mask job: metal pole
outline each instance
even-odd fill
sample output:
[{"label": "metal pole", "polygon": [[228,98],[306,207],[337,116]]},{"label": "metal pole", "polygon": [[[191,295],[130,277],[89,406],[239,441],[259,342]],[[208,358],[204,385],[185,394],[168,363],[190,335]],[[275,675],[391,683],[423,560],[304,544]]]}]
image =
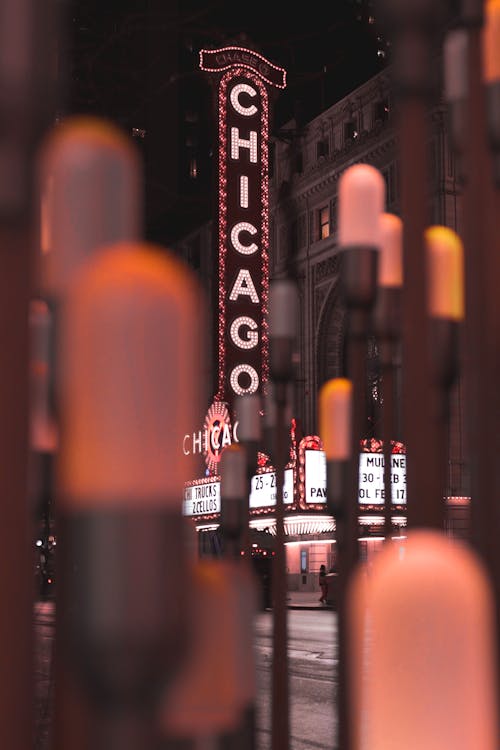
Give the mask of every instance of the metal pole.
[{"label": "metal pole", "polygon": [[181,511],[182,489],[193,463],[165,465],[165,459],[176,451],[203,401],[196,375],[204,354],[203,293],[196,279],[172,254],[147,244],[125,243],[111,246],[93,256],[75,277],[61,317],[59,396],[61,431],[57,473],[57,498],[66,553],[61,570],[62,640],[65,658],[75,674],[91,710],[93,742],[97,748],[122,750],[125,735],[128,749],[149,750],[159,738],[159,727],[150,719],[185,653],[187,628],[186,551],[185,526]]},{"label": "metal pole", "polygon": [[[467,34],[466,115],[464,119],[465,227],[465,265],[466,311],[463,343],[465,366],[466,410],[471,476],[471,540],[485,561],[493,583],[496,601],[497,643],[500,643],[500,557],[496,531],[500,518],[497,499],[500,488],[500,473],[498,469],[499,437],[497,419],[500,408],[497,374],[499,366],[498,341],[500,334],[500,316],[498,312],[498,290],[500,283],[500,257],[498,235],[499,188],[500,108],[500,71],[491,66],[491,60],[496,58],[500,41],[494,31],[495,22],[489,13],[498,14],[498,7],[474,0],[462,2],[461,26]],[[497,670],[500,669],[500,650],[497,645]],[[488,10],[487,18],[483,18],[483,8]]]},{"label": "metal pole", "polygon": [[[86,116],[72,116],[47,131],[37,151],[36,170],[37,197],[41,215],[40,227],[41,253],[38,259],[37,291],[51,310],[50,336],[49,401],[58,430],[59,412],[57,378],[59,349],[58,344],[61,311],[71,283],[87,259],[102,247],[121,240],[136,240],[142,223],[141,169],[138,153],[132,143],[118,127],[105,119]],[[86,708],[85,700],[63,655],[59,640],[56,646],[56,668],[54,719],[54,740],[56,747],[66,748],[69,743],[85,746]],[[56,605],[60,600],[59,578],[64,576],[63,563],[67,543],[57,502],[52,497],[58,542],[56,564]],[[56,630],[61,633],[64,626],[59,624],[64,608],[56,606]],[[51,464],[48,485],[52,496],[54,490],[54,476]]]},{"label": "metal pole", "polygon": [[295,283],[289,280],[271,282],[269,301],[270,376],[274,386],[274,399],[276,407],[275,457],[276,479],[276,533],[272,577],[273,635],[272,696],[272,750],[289,750],[289,734],[290,730],[289,701],[287,608],[286,602],[287,588],[286,549],[285,547],[283,487],[287,448],[285,437],[286,429],[287,386],[293,375],[293,355],[297,325],[297,293]]},{"label": "metal pole", "polygon": [[396,438],[396,380],[397,354],[400,342],[401,291],[403,282],[402,263],[402,223],[400,218],[392,214],[384,213],[381,218],[381,249],[378,267],[378,289],[374,312],[374,328],[378,343],[382,385],[382,430],[384,465],[384,535],[386,540],[390,540],[392,535],[392,473],[391,469],[392,453],[391,441]]},{"label": "metal pole", "polygon": [[339,548],[339,568],[341,572],[341,584],[339,588],[338,626],[339,654],[339,689],[338,716],[339,750],[348,750],[352,747],[348,658],[350,637],[347,619],[347,608],[346,597],[350,579],[358,560],[359,514],[359,466],[360,442],[367,429],[367,411],[366,407],[367,377],[366,365],[368,337],[372,331],[371,316],[376,299],[378,260],[381,233],[380,218],[384,208],[385,184],[381,173],[369,164],[358,164],[346,170],[340,179],[339,190],[339,243],[343,252],[341,278],[343,295],[347,310],[347,373],[352,385],[352,427],[348,485],[343,511],[344,525],[343,551]]},{"label": "metal pole", "polygon": [[2,426],[0,440],[0,495],[2,499],[2,521],[5,531],[2,542],[5,563],[0,574],[3,605],[0,609],[0,641],[2,645],[2,676],[0,688],[0,746],[12,750],[25,750],[33,744],[32,708],[34,695],[33,636],[32,632],[34,587],[34,498],[30,496],[28,481],[31,468],[29,461],[29,306],[35,284],[33,256],[36,244],[36,224],[34,212],[34,153],[45,129],[53,116],[56,87],[56,73],[50,45],[58,42],[54,27],[55,16],[51,2],[41,4],[33,0],[2,0],[0,31],[0,120],[2,124],[0,136],[0,349],[5,356],[0,376],[0,411]]},{"label": "metal pole", "polygon": [[[349,577],[351,572],[348,546],[353,544],[349,540],[346,524],[348,508],[352,501],[350,490],[350,463],[351,459],[353,422],[352,415],[352,384],[350,380],[339,378],[328,381],[322,386],[319,396],[319,411],[320,431],[327,464],[327,507],[335,519],[336,527],[338,580],[337,673],[336,701],[338,726],[338,748],[348,748],[352,731],[351,720],[350,677],[348,644],[349,634],[346,604]],[[357,547],[357,535],[354,539]]]},{"label": "metal pole", "polygon": [[408,3],[403,0],[380,0],[383,21],[393,39],[393,58],[400,140],[401,211],[403,222],[403,246],[404,288],[402,312],[402,396],[403,439],[407,450],[407,509],[408,527],[423,526],[443,528],[443,502],[441,492],[439,454],[432,419],[438,394],[431,381],[429,357],[429,323],[426,309],[427,277],[423,235],[425,229],[429,224],[429,108],[435,89],[433,65],[437,51],[437,33],[446,19],[446,3],[424,0]]}]

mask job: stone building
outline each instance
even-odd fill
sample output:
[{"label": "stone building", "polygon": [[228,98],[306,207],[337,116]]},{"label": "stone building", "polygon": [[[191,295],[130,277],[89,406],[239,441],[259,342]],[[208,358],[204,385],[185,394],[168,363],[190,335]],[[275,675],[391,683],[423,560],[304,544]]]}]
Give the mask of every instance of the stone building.
[{"label": "stone building", "polygon": [[[328,379],[346,374],[345,349],[346,317],[340,290],[341,255],[337,235],[338,181],[343,172],[354,163],[368,163],[380,170],[386,181],[386,212],[400,214],[397,113],[392,90],[390,69],[385,69],[305,125],[291,120],[273,134],[270,152],[270,279],[292,274],[298,284],[300,317],[293,407],[301,435],[318,435],[318,395],[321,385]],[[438,104],[429,111],[429,207],[430,223],[448,226],[461,234],[461,186],[447,135],[446,108]],[[470,493],[463,424],[463,387],[459,378],[452,395],[447,482],[448,511],[447,520],[449,530],[457,536],[466,536],[468,499]],[[293,531],[290,519],[290,540],[295,546],[288,549],[290,586],[295,587],[295,579],[309,585],[309,576],[300,576],[305,567],[315,573],[313,561],[330,563],[334,558],[331,530]],[[215,223],[209,223],[179,243],[180,253],[198,270],[212,298],[216,300],[217,272]],[[380,438],[380,395],[376,340],[370,337],[368,351],[369,392],[371,397],[366,437]],[[367,515],[366,535],[362,535],[362,554],[367,555],[380,540],[381,524],[373,507],[371,517]],[[323,537],[326,545],[311,546],[310,541],[320,543]],[[403,440],[400,433],[394,439]]]}]

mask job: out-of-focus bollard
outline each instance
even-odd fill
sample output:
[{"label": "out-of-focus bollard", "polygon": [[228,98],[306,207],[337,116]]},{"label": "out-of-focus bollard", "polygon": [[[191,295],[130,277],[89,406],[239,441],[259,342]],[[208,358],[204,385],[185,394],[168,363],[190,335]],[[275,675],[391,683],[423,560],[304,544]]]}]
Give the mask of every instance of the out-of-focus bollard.
[{"label": "out-of-focus bollard", "polygon": [[273,629],[272,700],[272,750],[288,750],[290,729],[289,722],[289,684],[287,647],[288,637],[287,609],[286,605],[287,583],[286,550],[284,542],[284,500],[283,496],[284,472],[287,461],[289,438],[285,432],[289,386],[294,373],[294,356],[298,326],[297,288],[294,281],[287,279],[277,279],[270,284],[269,307],[270,377],[273,387],[272,393],[275,406],[275,427],[273,452],[276,471],[276,520],[275,553],[273,560],[272,585]]},{"label": "out-of-focus bollard", "polygon": [[341,287],[347,311],[347,375],[352,385],[352,409],[351,444],[348,487],[343,510],[343,536],[339,553],[339,569],[342,582],[339,587],[339,683],[340,687],[338,705],[339,748],[350,748],[348,710],[347,700],[349,694],[345,650],[349,634],[345,622],[344,598],[347,583],[358,558],[359,550],[358,536],[359,502],[359,464],[360,442],[366,435],[368,427],[367,395],[367,373],[368,337],[372,330],[372,316],[377,294],[377,281],[381,233],[380,218],[385,208],[385,183],[382,173],[370,164],[355,164],[344,171],[339,181],[339,245],[342,252]]},{"label": "out-of-focus bollard", "polygon": [[351,485],[350,464],[352,457],[352,394],[353,390],[351,381],[344,378],[334,378],[324,384],[319,393],[319,428],[326,459],[327,507],[335,519],[337,547],[338,589],[337,602],[339,617],[337,635],[337,688],[335,704],[340,734],[345,738],[348,732],[348,719],[350,708],[348,701],[347,643],[349,635],[347,627],[344,602],[346,598],[347,585],[351,574],[352,561],[348,554],[349,545],[357,544],[357,535],[354,540],[347,539],[348,531],[347,518],[352,515],[353,499],[350,494]]},{"label": "out-of-focus bollard", "polygon": [[350,625],[354,634],[351,652],[354,747],[372,750],[420,749],[493,750],[497,747],[497,689],[494,603],[490,584],[479,558],[467,547],[437,531],[412,530],[404,543],[391,542],[375,558],[370,569],[359,567],[352,583],[349,598]]},{"label": "out-of-focus bollard", "polygon": [[38,186],[40,205],[40,231],[41,253],[39,274],[42,292],[49,300],[58,300],[65,292],[69,283],[85,259],[98,248],[115,242],[138,240],[142,233],[142,171],[139,155],[133,142],[114,124],[104,119],[88,116],[72,116],[50,130],[40,148],[38,159]]},{"label": "out-of-focus bollard", "polygon": [[444,522],[446,511],[445,499],[448,481],[447,472],[450,434],[451,393],[460,371],[459,358],[461,327],[464,317],[464,269],[463,248],[461,240],[457,233],[447,227],[437,225],[426,228],[425,235],[428,275],[427,286],[430,323],[429,331],[431,351],[430,360],[431,384],[435,391],[435,409],[432,413],[436,449],[441,454],[438,464],[440,471],[441,503],[441,514]]},{"label": "out-of-focus bollard", "polygon": [[[227,571],[238,600],[234,604],[238,617],[236,633],[239,643],[241,671],[239,679],[240,689],[243,689],[244,703],[242,717],[236,730],[225,734],[221,740],[222,750],[251,750],[255,745],[255,659],[253,639],[253,629],[256,611],[256,582],[250,566],[250,546],[248,542],[249,507],[248,460],[247,450],[249,446],[234,442],[223,450],[220,466],[221,476],[221,520],[220,527],[222,534],[223,553],[226,560]],[[256,437],[247,413],[243,431],[243,435]]]},{"label": "out-of-focus bollard", "polygon": [[[164,694],[164,702],[160,712],[160,722],[164,736],[164,746],[168,748],[183,740],[187,747],[198,748],[218,747],[221,735],[236,732],[241,725],[242,716],[248,705],[250,691],[255,696],[254,660],[249,658],[253,647],[247,626],[242,628],[242,612],[239,588],[243,580],[234,578],[234,562],[227,560],[201,560],[192,571],[192,588],[189,605],[191,614],[189,627],[190,644],[182,669]],[[243,610],[247,616],[249,601]],[[239,747],[249,747],[243,741]]]},{"label": "out-of-focus bollard", "polygon": [[378,289],[374,312],[374,328],[378,346],[381,372],[383,409],[382,410],[382,430],[384,461],[384,516],[385,538],[389,540],[392,536],[392,488],[391,479],[392,443],[396,438],[398,427],[397,408],[397,374],[400,363],[401,327],[401,311],[403,279],[403,249],[402,245],[403,225],[399,217],[390,213],[382,213],[380,217],[381,231],[380,255],[378,267]]},{"label": "out-of-focus bollard", "polygon": [[[33,501],[35,518],[43,526],[36,532],[42,535],[42,546],[45,555],[49,554],[49,538],[53,532],[51,525],[53,504],[52,489],[53,460],[57,448],[58,434],[51,395],[52,361],[51,346],[52,317],[48,304],[41,298],[31,300],[30,311],[31,351],[30,372],[30,456],[31,460],[30,477],[30,492]],[[54,588],[53,574],[48,575],[48,560],[45,559],[44,569],[40,566],[39,589],[34,593],[36,598]]]},{"label": "out-of-focus bollard", "polygon": [[154,746],[156,726],[152,716],[162,689],[172,679],[184,652],[188,614],[186,599],[191,593],[186,585],[186,545],[182,501],[184,481],[195,472],[189,460],[181,461],[182,437],[195,423],[204,403],[198,376],[204,353],[205,297],[194,275],[164,248],[138,243],[118,243],[90,257],[75,276],[60,312],[59,365],[60,448],[57,465],[57,493],[63,563],[60,567],[62,641],[67,659],[81,683],[93,713],[94,747],[141,750]]},{"label": "out-of-focus bollard", "polygon": [[51,369],[52,360],[51,351],[51,334],[52,318],[48,303],[40,298],[31,300],[30,311],[31,349],[31,365],[30,369],[31,381],[31,397],[30,442],[32,450],[41,454],[54,454],[57,444],[57,429],[52,408],[50,379],[52,374]]},{"label": "out-of-focus bollard", "polygon": [[[39,146],[36,163],[36,181],[39,212],[39,251],[36,261],[36,291],[49,311],[48,374],[47,408],[52,412],[57,428],[60,409],[57,381],[59,369],[56,359],[61,353],[58,345],[61,307],[72,282],[84,263],[103,248],[117,241],[134,241],[140,236],[142,221],[142,180],[140,160],[135,145],[116,125],[106,119],[88,116],[70,116],[49,130]],[[66,731],[84,746],[83,733],[74,728],[86,723],[81,711],[81,700],[73,696],[72,678],[59,659],[59,648],[56,661],[55,740],[57,747],[67,747]],[[59,508],[53,497],[54,485],[52,458],[46,453],[42,460],[37,455],[35,463],[34,491],[39,505],[49,501],[60,544],[62,543],[63,521],[59,519]],[[57,555],[55,591],[59,594],[59,569],[63,566],[62,555]],[[62,607],[56,607],[56,616],[58,621]],[[41,464],[43,468],[41,476],[36,467]]]}]

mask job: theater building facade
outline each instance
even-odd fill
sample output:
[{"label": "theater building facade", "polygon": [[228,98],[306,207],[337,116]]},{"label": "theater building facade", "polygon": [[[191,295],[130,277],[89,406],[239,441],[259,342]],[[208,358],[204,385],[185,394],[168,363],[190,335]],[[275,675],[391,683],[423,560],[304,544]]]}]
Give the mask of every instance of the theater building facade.
[{"label": "theater building facade", "polygon": [[[384,70],[307,124],[291,121],[270,136],[267,130],[268,87],[285,82],[284,74],[275,69],[262,78],[266,62],[249,56],[246,69],[232,50],[233,57],[219,58],[219,82],[225,80],[224,96],[237,117],[247,119],[245,126],[220,120],[221,138],[229,154],[222,184],[227,189],[233,179],[238,216],[227,213],[222,219],[223,234],[221,240],[221,215],[182,240],[176,250],[189,261],[195,251],[200,261],[200,275],[214,304],[216,353],[213,376],[215,399],[191,434],[185,436],[183,451],[200,453],[200,475],[185,483],[184,512],[197,529],[200,554],[217,554],[217,531],[220,508],[220,480],[217,461],[223,448],[238,437],[238,424],[231,410],[234,394],[264,390],[267,382],[267,296],[269,280],[292,273],[298,284],[300,319],[290,421],[290,458],[284,477],[285,525],[289,590],[316,590],[319,566],[335,569],[335,520],[326,511],[326,464],[318,429],[318,393],[325,380],[345,375],[345,314],[339,288],[340,260],[337,233],[338,181],[345,168],[362,161],[379,169],[386,179],[386,211],[400,214],[397,131],[390,69]],[[366,432],[360,436],[359,541],[362,560],[382,542],[384,492],[377,341],[368,341],[368,409]],[[448,226],[461,234],[460,186],[447,136],[445,109],[438,106],[429,112],[430,130],[429,154],[431,169],[431,222]],[[459,380],[453,392],[447,479],[447,523],[449,532],[461,537],[467,534],[469,483],[463,432],[462,385]],[[272,540],[275,521],[275,479],[271,455],[256,466],[249,497],[249,524],[256,532],[255,548],[259,554],[272,555]],[[400,428],[394,434],[392,459],[393,535],[404,534],[406,498],[406,456]],[[244,168],[230,174],[240,154],[244,155]]]}]

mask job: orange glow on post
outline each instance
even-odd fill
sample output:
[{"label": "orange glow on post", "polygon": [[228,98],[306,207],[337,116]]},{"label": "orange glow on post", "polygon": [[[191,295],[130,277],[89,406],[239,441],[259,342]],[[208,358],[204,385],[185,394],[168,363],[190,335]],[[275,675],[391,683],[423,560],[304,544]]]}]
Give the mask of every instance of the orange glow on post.
[{"label": "orange glow on post", "polygon": [[394,214],[388,213],[383,213],[380,218],[381,226],[381,244],[379,256],[378,273],[378,285],[384,287],[393,287],[398,288],[403,286],[403,259],[402,255],[403,225],[402,220]]},{"label": "orange glow on post", "polygon": [[454,321],[461,321],[464,317],[464,287],[463,246],[459,235],[448,227],[438,225],[429,227],[424,234],[427,248],[428,276],[428,312],[431,317],[448,319]]},{"label": "orange glow on post", "polygon": [[500,0],[488,0],[484,6],[485,15],[483,29],[483,75],[485,83],[491,83],[495,81],[500,81]]},{"label": "orange glow on post", "polygon": [[352,384],[350,380],[343,378],[335,378],[326,382],[319,391],[319,413],[320,435],[327,460],[348,460],[351,452],[351,432]]},{"label": "orange glow on post", "polygon": [[363,733],[363,746],[374,750],[441,748],[494,750],[497,746],[497,693],[494,598],[487,574],[479,558],[464,544],[437,531],[413,530],[402,543],[393,541],[376,554],[370,568],[355,575],[348,587],[348,627],[352,637],[349,656],[353,705],[354,734]]},{"label": "orange glow on post", "polygon": [[203,326],[206,316],[204,295],[194,275],[188,268],[164,249],[142,243],[123,243],[108,248],[89,258],[73,281],[61,312],[60,378],[61,445],[59,467],[59,489],[62,501],[73,506],[124,506],[175,503],[180,507],[183,484],[194,471],[191,461],[180,461],[182,439],[202,409]]}]

